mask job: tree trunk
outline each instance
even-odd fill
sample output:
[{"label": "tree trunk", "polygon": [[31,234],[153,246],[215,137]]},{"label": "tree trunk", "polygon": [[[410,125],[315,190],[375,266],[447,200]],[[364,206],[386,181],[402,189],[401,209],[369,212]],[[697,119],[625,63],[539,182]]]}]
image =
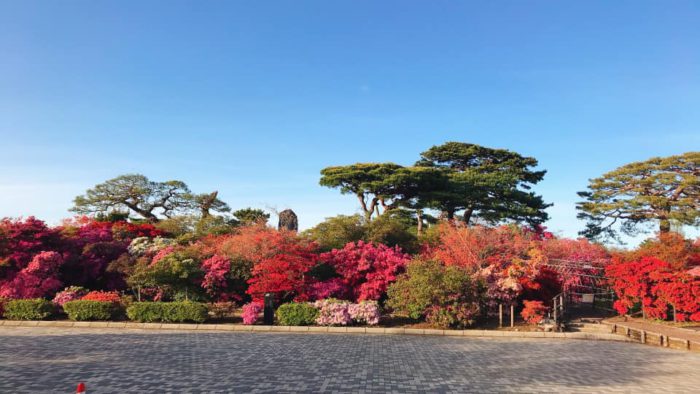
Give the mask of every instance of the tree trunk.
[{"label": "tree trunk", "polygon": [[469,225],[474,209],[473,208],[469,208],[467,209],[466,209],[463,215],[464,224]]},{"label": "tree trunk", "polygon": [[417,234],[419,237],[422,233],[423,227],[423,220],[422,211],[420,210],[416,210],[417,224]]}]

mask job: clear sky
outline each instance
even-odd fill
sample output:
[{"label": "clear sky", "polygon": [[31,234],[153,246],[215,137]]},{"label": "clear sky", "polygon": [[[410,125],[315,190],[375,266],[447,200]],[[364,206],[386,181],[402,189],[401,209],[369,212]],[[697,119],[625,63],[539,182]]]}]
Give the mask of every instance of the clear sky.
[{"label": "clear sky", "polygon": [[95,184],[123,173],[142,173],[155,180],[181,179],[197,192],[216,190],[232,207],[291,208],[299,214],[301,227],[307,228],[326,217],[357,212],[356,199],[318,186],[319,170],[326,166],[368,161],[412,164],[423,149],[452,140],[510,149],[537,158],[548,174],[536,189],[552,206],[547,227],[563,235],[574,236],[584,225],[575,218],[576,191],[584,189],[589,179],[631,161],[700,149],[700,2],[696,1],[315,1],[56,1],[0,0],[0,216],[35,215],[52,223],[67,216],[72,198]]}]

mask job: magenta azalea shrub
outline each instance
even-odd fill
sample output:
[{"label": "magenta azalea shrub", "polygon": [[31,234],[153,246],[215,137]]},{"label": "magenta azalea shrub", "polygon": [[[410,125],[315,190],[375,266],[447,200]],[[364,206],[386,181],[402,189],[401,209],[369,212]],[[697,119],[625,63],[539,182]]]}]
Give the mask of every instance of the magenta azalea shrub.
[{"label": "magenta azalea shrub", "polygon": [[70,286],[59,292],[55,296],[52,301],[55,304],[62,307],[66,302],[82,299],[80,298],[87,294],[88,290],[82,287],[78,286]]},{"label": "magenta azalea shrub", "polygon": [[376,325],[379,323],[380,315],[380,309],[379,304],[375,301],[365,301],[355,304],[350,304],[348,307],[348,312],[352,320],[357,323],[371,325]]},{"label": "magenta azalea shrub", "polygon": [[242,308],[242,314],[243,324],[250,325],[254,324],[259,320],[259,315],[263,310],[263,305],[258,302],[250,302],[252,303],[245,304]]}]

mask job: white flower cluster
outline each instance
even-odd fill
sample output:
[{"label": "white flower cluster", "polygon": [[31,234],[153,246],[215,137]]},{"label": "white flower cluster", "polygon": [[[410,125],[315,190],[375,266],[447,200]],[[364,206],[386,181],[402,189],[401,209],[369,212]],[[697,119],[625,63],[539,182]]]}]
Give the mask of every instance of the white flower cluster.
[{"label": "white flower cluster", "polygon": [[156,237],[152,239],[148,237],[137,237],[132,240],[128,247],[129,254],[137,257],[142,256],[146,254],[153,254],[166,247],[174,243],[173,239],[161,237]]}]

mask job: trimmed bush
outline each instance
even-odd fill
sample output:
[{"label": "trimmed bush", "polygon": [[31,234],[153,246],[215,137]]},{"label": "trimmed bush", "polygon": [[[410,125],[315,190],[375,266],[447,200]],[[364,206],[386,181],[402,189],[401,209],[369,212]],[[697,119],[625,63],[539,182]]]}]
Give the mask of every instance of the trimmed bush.
[{"label": "trimmed bush", "polygon": [[79,321],[106,320],[110,320],[114,315],[117,308],[115,304],[111,302],[86,300],[76,300],[64,303],[63,308],[70,320]]},{"label": "trimmed bush", "polygon": [[293,302],[291,303],[283,304],[277,309],[276,313],[278,322],[280,325],[291,326],[300,326],[313,325],[318,317],[319,313],[318,309],[312,305],[307,303],[297,303]]},{"label": "trimmed bush", "polygon": [[44,299],[21,299],[19,300],[12,300],[5,303],[4,310],[5,308],[4,315],[7,319],[18,320],[42,320],[51,316],[54,311],[54,306],[51,302]]},{"label": "trimmed bush", "polygon": [[127,315],[130,320],[142,322],[191,322],[202,323],[207,319],[208,313],[206,305],[202,303],[185,301],[183,302],[136,302],[127,308]]}]

